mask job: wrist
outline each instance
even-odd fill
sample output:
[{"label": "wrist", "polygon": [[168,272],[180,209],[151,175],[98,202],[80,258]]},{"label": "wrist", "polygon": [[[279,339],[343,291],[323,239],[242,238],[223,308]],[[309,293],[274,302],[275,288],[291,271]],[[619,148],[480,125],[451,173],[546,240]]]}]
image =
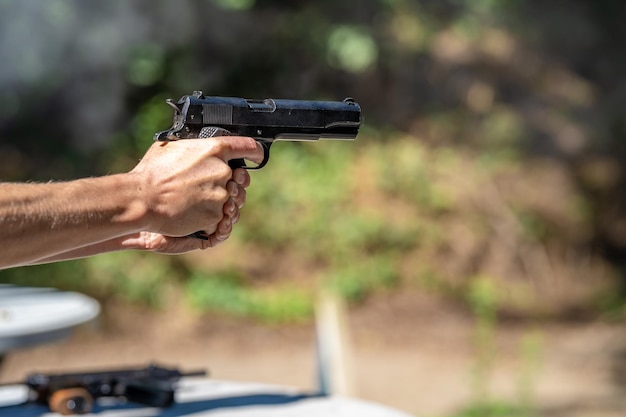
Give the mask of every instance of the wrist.
[{"label": "wrist", "polygon": [[131,172],[117,175],[119,182],[116,187],[123,200],[122,205],[123,209],[113,218],[113,221],[124,225],[127,232],[136,232],[149,229],[151,225],[151,219],[150,200],[148,196],[147,187],[142,182],[140,176]]}]

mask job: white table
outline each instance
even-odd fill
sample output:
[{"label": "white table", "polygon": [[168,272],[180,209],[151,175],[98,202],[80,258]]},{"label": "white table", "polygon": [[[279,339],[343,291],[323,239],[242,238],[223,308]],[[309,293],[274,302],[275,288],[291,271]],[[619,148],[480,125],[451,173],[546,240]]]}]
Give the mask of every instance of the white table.
[{"label": "white table", "polygon": [[16,349],[54,341],[67,336],[72,328],[80,324],[90,321],[98,315],[100,310],[99,304],[93,299],[78,293],[57,291],[51,288],[35,288],[6,285],[0,285],[0,356],[8,351]]},{"label": "white table", "polygon": [[[162,409],[127,403],[120,403],[102,400],[96,403],[93,414],[87,415],[97,417],[178,417],[182,416],[209,417],[328,417],[410,417],[410,415],[385,406],[356,399],[332,396],[320,396],[305,394],[294,389],[271,385],[223,381],[204,378],[187,378],[182,380],[176,394],[176,402],[172,407]],[[34,404],[12,405],[25,399],[27,391],[23,386],[0,387],[0,415],[4,417],[58,417],[44,406]]]}]

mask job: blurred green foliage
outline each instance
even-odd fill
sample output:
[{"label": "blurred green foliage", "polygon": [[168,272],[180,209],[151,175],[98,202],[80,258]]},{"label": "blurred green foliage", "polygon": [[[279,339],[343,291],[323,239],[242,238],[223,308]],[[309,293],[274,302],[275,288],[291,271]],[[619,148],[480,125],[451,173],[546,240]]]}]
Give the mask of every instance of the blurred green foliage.
[{"label": "blurred green foliage", "polygon": [[365,71],[372,67],[376,62],[378,58],[378,48],[375,41],[369,32],[369,28],[356,27],[345,25],[341,25],[332,31],[328,39],[328,61],[331,66],[354,73],[360,73]]},{"label": "blurred green foliage", "polygon": [[263,289],[249,288],[237,272],[229,271],[224,271],[209,275],[198,273],[191,276],[185,286],[185,294],[191,306],[202,311],[209,311],[229,314],[240,317],[245,317],[257,319],[267,323],[304,322],[309,320],[313,312],[312,300],[310,295],[300,289],[286,285]]},{"label": "blurred green foliage", "polygon": [[358,263],[354,262],[334,270],[329,277],[325,278],[324,282],[325,286],[329,288],[335,293],[350,302],[356,302],[361,301],[368,295],[385,289],[394,288],[398,283],[399,277],[394,266],[393,259],[383,255],[378,255],[362,261]]},{"label": "blurred green foliage", "polygon": [[468,301],[473,311],[476,321],[474,340],[476,353],[476,357],[472,376],[473,402],[476,404],[490,404],[491,400],[488,386],[491,380],[491,373],[493,369],[493,363],[496,357],[495,353],[496,315],[497,317],[498,303],[500,298],[497,287],[493,284],[493,280],[487,277],[473,277],[467,296]]},{"label": "blurred green foliage", "polygon": [[529,413],[529,411],[515,404],[504,401],[495,401],[488,403],[471,405],[449,416],[452,417],[531,417],[536,414]]}]

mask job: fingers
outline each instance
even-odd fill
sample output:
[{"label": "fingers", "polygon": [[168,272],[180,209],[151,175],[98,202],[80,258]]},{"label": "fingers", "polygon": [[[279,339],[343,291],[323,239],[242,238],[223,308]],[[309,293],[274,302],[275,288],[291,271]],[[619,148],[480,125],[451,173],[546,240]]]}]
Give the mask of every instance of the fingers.
[{"label": "fingers", "polygon": [[240,186],[245,188],[249,186],[250,184],[250,176],[247,170],[246,170],[242,168],[238,168],[234,170],[232,179]]},{"label": "fingers", "polygon": [[244,187],[238,184],[233,181],[229,181],[226,186],[227,192],[230,198],[235,204],[237,208],[241,208],[245,202],[246,198],[246,191]]},{"label": "fingers", "polygon": [[233,174],[233,179],[227,183],[226,187],[229,197],[223,207],[223,212],[224,216],[218,224],[214,233],[208,236],[208,239],[202,242],[202,249],[217,246],[229,238],[234,225],[238,222],[240,215],[240,210],[244,205],[246,197],[246,193],[245,189],[250,183],[250,177],[246,170],[242,169],[237,169]]},{"label": "fingers", "polygon": [[230,236],[232,229],[233,224],[232,220],[229,216],[225,216],[218,224],[216,230],[213,234],[209,235],[207,240],[197,241],[200,245],[200,249],[205,249],[217,246],[227,240]]}]

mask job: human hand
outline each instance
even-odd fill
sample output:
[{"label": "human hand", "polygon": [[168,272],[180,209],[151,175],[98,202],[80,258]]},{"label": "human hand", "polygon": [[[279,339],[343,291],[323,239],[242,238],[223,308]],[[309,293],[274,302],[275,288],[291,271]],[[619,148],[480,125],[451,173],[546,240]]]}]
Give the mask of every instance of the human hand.
[{"label": "human hand", "polygon": [[[234,181],[230,181],[227,185],[231,198],[225,203],[223,212],[224,216],[218,223],[215,232],[207,236],[206,240],[187,237],[177,237],[164,235],[160,233],[145,231],[119,238],[118,246],[122,249],[132,249],[147,250],[163,254],[180,254],[196,250],[201,250],[214,247],[222,243],[230,236],[233,226],[239,219],[239,209],[242,207],[245,200],[245,191],[244,187]],[[245,177],[249,178],[248,174],[242,169],[245,173]]]},{"label": "human hand", "polygon": [[239,220],[240,214],[239,210],[245,202],[246,194],[245,188],[250,184],[250,177],[247,171],[242,168],[238,168],[233,173],[233,179],[227,183],[226,188],[230,196],[223,207],[223,218],[218,223],[215,232],[207,236],[207,240],[184,237],[179,237],[167,236],[160,233],[145,231],[135,234],[122,237],[120,243],[121,248],[127,248],[147,250],[163,254],[180,254],[200,249],[205,249],[217,246],[228,238],[231,234],[233,225]]},{"label": "human hand", "polygon": [[[145,213],[141,230],[158,235],[173,237],[185,236],[202,229],[211,238],[204,246],[214,246],[228,237],[232,228],[233,219],[238,219],[239,211],[245,200],[245,188],[249,185],[250,179],[246,169],[237,169],[233,172],[227,163],[229,160],[242,158],[260,162],[263,158],[263,149],[251,138],[230,136],[195,140],[185,140],[155,143],[140,162],[129,174],[135,176],[139,183],[140,200],[145,207]],[[180,244],[168,243],[178,248]],[[201,242],[194,242],[197,249]]]}]

